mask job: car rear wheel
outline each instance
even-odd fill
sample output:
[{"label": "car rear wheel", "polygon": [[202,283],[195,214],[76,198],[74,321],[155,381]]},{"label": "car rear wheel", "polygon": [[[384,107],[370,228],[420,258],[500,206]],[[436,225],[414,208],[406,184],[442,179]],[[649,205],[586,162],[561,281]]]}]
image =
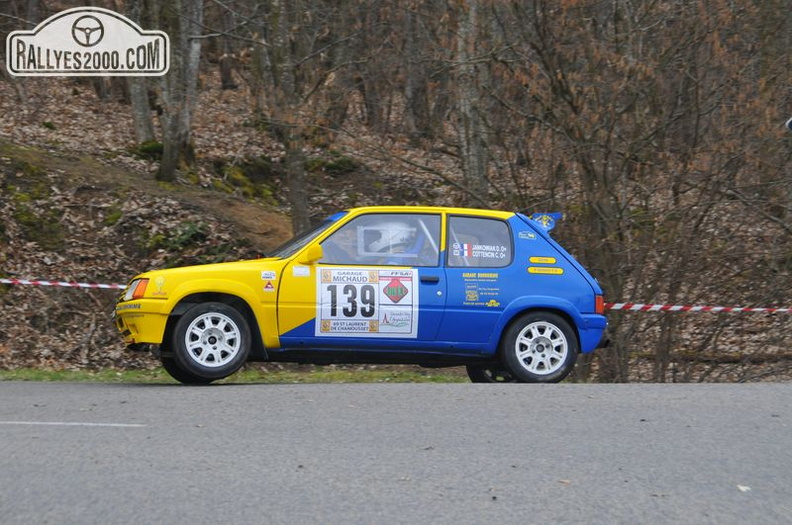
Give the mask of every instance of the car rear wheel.
[{"label": "car rear wheel", "polygon": [[[174,378],[184,383],[206,383],[226,377],[237,371],[246,361],[250,350],[251,338],[249,326],[244,316],[236,309],[223,303],[209,302],[195,305],[182,315],[175,327],[172,340],[173,362],[166,366],[163,360],[163,365]],[[168,369],[171,364],[175,374]]]},{"label": "car rear wheel", "polygon": [[573,369],[578,353],[578,343],[574,331],[568,322],[559,315],[548,312],[534,312],[522,316],[508,327],[501,342],[501,353],[504,364],[513,375],[522,382],[541,383],[552,383],[562,381]]},{"label": "car rear wheel", "polygon": [[504,367],[495,365],[468,365],[466,368],[468,375],[472,383],[511,383],[518,382],[516,378],[507,370]]}]

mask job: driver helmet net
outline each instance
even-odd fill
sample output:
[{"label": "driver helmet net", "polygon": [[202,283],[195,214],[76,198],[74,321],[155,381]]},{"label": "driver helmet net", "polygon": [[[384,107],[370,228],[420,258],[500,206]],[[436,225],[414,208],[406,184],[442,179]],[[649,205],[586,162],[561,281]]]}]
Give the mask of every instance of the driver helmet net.
[{"label": "driver helmet net", "polygon": [[414,244],[416,236],[416,229],[404,222],[397,221],[393,221],[366,228],[365,236],[367,239],[366,251],[373,253],[400,253]]}]

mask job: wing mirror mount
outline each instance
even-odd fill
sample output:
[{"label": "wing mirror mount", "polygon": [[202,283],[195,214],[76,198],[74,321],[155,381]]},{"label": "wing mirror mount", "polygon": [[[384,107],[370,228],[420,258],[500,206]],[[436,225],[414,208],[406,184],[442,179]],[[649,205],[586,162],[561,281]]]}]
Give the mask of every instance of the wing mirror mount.
[{"label": "wing mirror mount", "polygon": [[321,245],[317,243],[310,246],[301,254],[297,261],[299,264],[310,265],[315,263],[322,259],[324,255],[323,250]]}]

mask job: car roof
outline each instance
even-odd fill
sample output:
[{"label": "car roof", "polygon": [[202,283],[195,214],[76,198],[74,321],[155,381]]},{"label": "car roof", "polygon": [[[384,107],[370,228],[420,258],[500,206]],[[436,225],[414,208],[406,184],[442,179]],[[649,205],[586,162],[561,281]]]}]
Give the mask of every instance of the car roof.
[{"label": "car roof", "polygon": [[347,210],[350,214],[377,213],[443,213],[465,215],[474,215],[486,217],[505,219],[511,218],[516,213],[497,210],[489,210],[473,208],[430,206],[411,206],[399,205],[397,206],[371,206],[351,208]]}]

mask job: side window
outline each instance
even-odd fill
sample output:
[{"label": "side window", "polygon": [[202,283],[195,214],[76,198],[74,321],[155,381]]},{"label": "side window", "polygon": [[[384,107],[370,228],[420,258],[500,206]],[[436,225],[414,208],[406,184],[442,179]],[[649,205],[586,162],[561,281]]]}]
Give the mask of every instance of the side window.
[{"label": "side window", "polygon": [[410,266],[438,266],[439,259],[440,215],[424,214],[369,214],[354,219],[335,232],[322,243],[324,255],[320,263],[331,264]]},{"label": "side window", "polygon": [[495,219],[454,216],[449,218],[448,237],[448,267],[506,267],[512,262],[512,241],[509,227],[505,222]]}]

